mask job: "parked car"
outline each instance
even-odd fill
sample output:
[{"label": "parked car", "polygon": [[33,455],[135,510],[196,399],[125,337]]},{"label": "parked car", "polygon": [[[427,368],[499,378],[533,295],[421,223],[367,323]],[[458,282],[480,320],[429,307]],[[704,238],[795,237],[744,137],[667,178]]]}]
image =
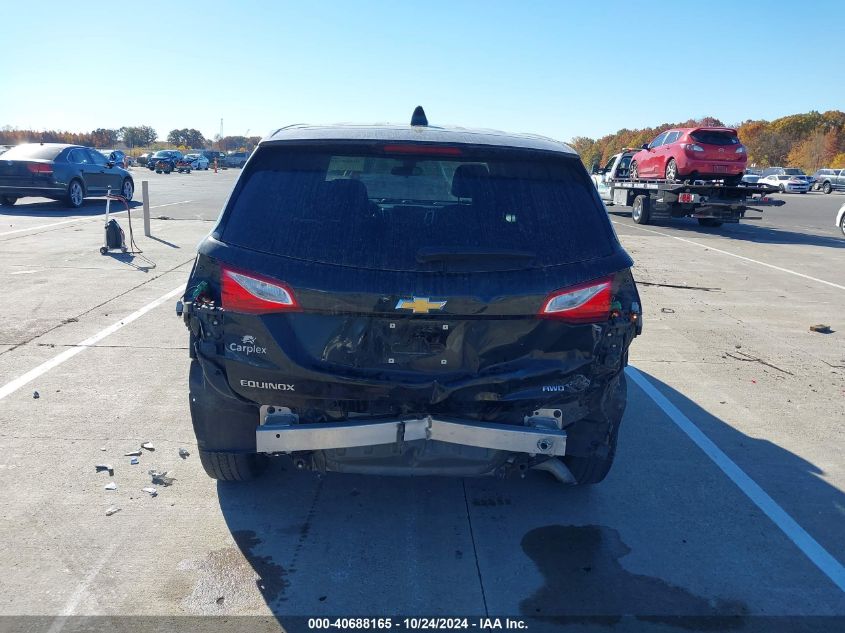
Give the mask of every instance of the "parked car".
[{"label": "parked car", "polygon": [[0,155],[1,155],[9,149],[12,147],[10,146],[4,145],[0,145]]},{"label": "parked car", "polygon": [[225,160],[227,155],[223,152],[211,150],[202,150],[200,153],[208,159],[210,167],[213,167],[215,159],[217,160],[217,168],[226,168]]},{"label": "parked car", "polygon": [[845,236],[845,203],[840,208],[837,214],[836,219],[836,227],[837,225]]},{"label": "parked car", "polygon": [[663,132],[633,156],[631,164],[631,179],[665,179],[670,181],[681,180],[713,179],[724,180],[726,184],[738,184],[744,173],[747,161],[747,154],[745,148],[739,141],[736,130],[728,128],[701,128],[671,129]]},{"label": "parked car", "polygon": [[142,166],[148,166],[148,159],[154,155],[154,152],[146,152],[139,155],[137,159],[137,163]]},{"label": "parked car", "polygon": [[810,188],[809,182],[797,176],[791,175],[779,175],[771,174],[761,178],[758,182],[762,184],[766,184],[777,187],[781,193],[807,193]]},{"label": "parked car", "polygon": [[134,182],[129,172],[109,162],[103,154],[91,148],[75,145],[48,143],[31,143],[15,146],[4,153],[0,166],[0,205],[11,206],[21,197],[34,196],[66,201],[73,208],[81,207],[85,197],[105,195],[109,189],[131,200],[134,193]]},{"label": "parked car", "polygon": [[148,169],[156,171],[158,173],[170,173],[177,168],[177,164],[182,157],[182,153],[177,150],[160,150],[147,160],[147,165]]},{"label": "parked car", "polygon": [[845,170],[824,168],[816,171],[812,176],[816,179],[812,187],[816,190],[820,190],[827,194],[831,193],[832,191],[845,189]]},{"label": "parked car", "polygon": [[126,154],[120,150],[116,150],[100,149],[99,152],[105,157],[107,161],[125,169],[128,165],[128,160]]},{"label": "parked car", "polygon": [[189,153],[183,157],[182,161],[190,165],[190,168],[196,170],[207,170],[209,166],[209,161],[207,157],[200,153]]},{"label": "parked car", "polygon": [[742,176],[741,181],[743,183],[750,184],[754,184],[760,181],[761,177],[760,175],[747,173]]},{"label": "parked car", "polygon": [[784,175],[796,177],[808,183],[812,187],[815,182],[815,178],[806,174],[802,169],[793,167],[771,167],[763,170],[763,176],[776,175]]},{"label": "parked car", "polygon": [[245,164],[250,155],[248,152],[233,152],[226,155],[225,160],[226,166],[236,168],[242,168]]},{"label": "parked car", "polygon": [[579,156],[565,144],[540,137],[428,126],[420,107],[411,126],[288,126],[261,142],[240,177],[211,236],[204,239],[177,310],[188,325],[192,361],[189,374],[190,410],[203,468],[216,480],[245,480],[257,474],[268,454],[289,454],[297,469],[389,474],[517,475],[530,467],[551,472],[562,482],[587,484],[602,481],[612,464],[626,399],[625,373],[629,344],[641,330],[641,308],[628,254],[623,250]]}]

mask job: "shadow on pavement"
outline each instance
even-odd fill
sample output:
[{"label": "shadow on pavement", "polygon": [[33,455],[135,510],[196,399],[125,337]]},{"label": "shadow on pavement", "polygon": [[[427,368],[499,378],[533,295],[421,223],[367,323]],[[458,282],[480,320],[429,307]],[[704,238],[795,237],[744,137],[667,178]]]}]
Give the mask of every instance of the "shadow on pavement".
[{"label": "shadow on pavement", "polygon": [[[240,554],[248,561],[260,596],[286,630],[307,630],[300,617],[317,615],[366,616],[383,615],[508,616],[528,619],[531,630],[575,626],[580,630],[767,630],[845,630],[845,620],[811,616],[845,612],[836,587],[812,566],[797,548],[787,555],[797,557],[818,586],[795,585],[802,576],[758,577],[744,595],[761,596],[759,606],[720,592],[721,561],[743,559],[745,544],[719,541],[722,550],[705,559],[667,562],[701,569],[702,584],[714,587],[712,595],[700,595],[662,579],[627,571],[624,559],[633,552],[645,558],[663,556],[664,544],[653,538],[624,543],[622,534],[635,529],[617,516],[614,506],[631,506],[631,493],[646,480],[653,459],[663,460],[662,467],[678,470],[659,490],[639,491],[638,513],[666,513],[665,523],[681,521],[700,530],[713,529],[713,514],[755,543],[762,533],[782,534],[719,472],[695,473],[689,464],[705,463],[702,469],[716,468],[685,435],[675,447],[657,447],[656,455],[635,453],[655,444],[652,433],[680,433],[671,420],[642,414],[638,410],[654,404],[629,379],[629,405],[634,397],[641,406],[627,409],[619,449],[626,462],[615,467],[625,473],[590,488],[564,488],[545,473],[530,472],[524,481],[468,480],[449,478],[389,478],[329,473],[324,476],[294,470],[287,458],[275,458],[267,475],[252,484],[218,483],[219,506]],[[768,440],[749,437],[660,381],[643,374],[831,553],[842,558],[834,527],[840,524],[845,495],[823,480],[820,468]],[[684,515],[690,508],[673,501],[672,485],[693,489],[708,477],[725,484],[725,494],[741,498],[734,516],[712,506],[712,488],[693,501],[697,516]],[[761,617],[770,599],[771,591],[795,591],[803,598],[780,604],[786,614],[794,603],[795,617]],[[746,528],[742,522],[759,514],[759,520]],[[819,608],[820,596],[835,596]],[[234,601],[232,614],[247,606]],[[758,569],[768,569],[771,561],[761,560]]]},{"label": "shadow on pavement", "polygon": [[[65,202],[45,200],[41,202],[18,203],[12,207],[0,207],[0,216],[8,215],[19,217],[60,218],[70,216],[78,216],[82,217],[89,216],[104,215],[106,207],[105,198],[86,198],[80,208],[69,207]],[[132,210],[143,205],[140,201],[134,200],[128,204]],[[113,203],[112,208],[115,212],[126,211],[122,204],[117,206]]]}]

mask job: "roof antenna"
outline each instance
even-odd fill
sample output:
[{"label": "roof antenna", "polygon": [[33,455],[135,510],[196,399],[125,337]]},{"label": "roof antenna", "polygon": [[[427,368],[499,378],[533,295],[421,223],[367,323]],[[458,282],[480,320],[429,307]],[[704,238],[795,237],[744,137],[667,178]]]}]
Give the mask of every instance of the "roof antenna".
[{"label": "roof antenna", "polygon": [[412,126],[428,126],[428,120],[422,106],[417,106],[413,112],[410,124]]}]

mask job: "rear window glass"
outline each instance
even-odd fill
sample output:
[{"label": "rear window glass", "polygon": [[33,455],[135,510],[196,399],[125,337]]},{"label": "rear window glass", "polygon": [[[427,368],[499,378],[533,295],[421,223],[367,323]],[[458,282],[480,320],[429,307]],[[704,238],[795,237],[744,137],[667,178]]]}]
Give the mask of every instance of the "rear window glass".
[{"label": "rear window glass", "polygon": [[65,148],[38,144],[27,144],[13,147],[7,151],[3,153],[4,160],[30,159],[49,160],[55,159]]},{"label": "rear window glass", "polygon": [[739,144],[739,140],[735,134],[723,131],[699,130],[690,135],[694,142],[712,145],[734,145]]},{"label": "rear window glass", "polygon": [[[503,268],[544,266],[585,261],[614,253],[615,237],[597,194],[579,160],[515,150],[458,148],[460,155],[390,155],[382,148],[299,148],[271,146],[260,149],[237,185],[223,220],[223,240],[233,245],[303,260],[358,267],[391,270],[429,270],[432,264],[426,253],[447,253],[477,259],[467,254],[500,253],[511,263]],[[517,266],[510,259],[517,251],[522,258]]]}]

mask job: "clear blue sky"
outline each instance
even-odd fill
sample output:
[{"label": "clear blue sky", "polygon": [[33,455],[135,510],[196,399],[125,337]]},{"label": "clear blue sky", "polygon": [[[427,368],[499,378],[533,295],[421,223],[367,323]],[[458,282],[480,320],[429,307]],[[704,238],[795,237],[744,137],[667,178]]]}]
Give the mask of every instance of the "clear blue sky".
[{"label": "clear blue sky", "polygon": [[711,115],[730,123],[814,110],[845,109],[842,2],[684,2],[555,0],[537,1],[343,1],[273,2],[192,0],[88,2],[44,0],[36,3],[7,2],[2,9],[3,30],[0,63],[0,126],[80,131],[143,124],[152,125],[163,138],[172,128],[195,127],[211,138],[224,118],[224,133],[260,135],[288,123],[407,122],[415,104],[423,104],[432,123],[536,132],[567,141],[576,134],[596,137],[618,130]]}]

